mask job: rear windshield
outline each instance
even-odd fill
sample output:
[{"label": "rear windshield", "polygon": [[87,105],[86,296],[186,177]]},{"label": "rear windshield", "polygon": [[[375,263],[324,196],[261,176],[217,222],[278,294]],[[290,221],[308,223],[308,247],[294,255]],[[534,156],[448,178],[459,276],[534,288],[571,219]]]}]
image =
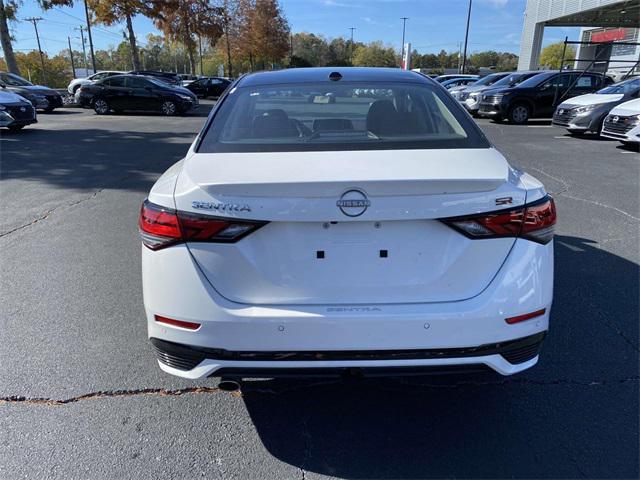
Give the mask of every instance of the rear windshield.
[{"label": "rear windshield", "polygon": [[348,82],[324,83],[314,84],[276,85],[234,88],[225,99],[202,136],[197,152],[237,152],[396,149],[453,148],[487,148],[489,144],[478,128],[456,102],[438,86],[414,83],[365,83]]}]

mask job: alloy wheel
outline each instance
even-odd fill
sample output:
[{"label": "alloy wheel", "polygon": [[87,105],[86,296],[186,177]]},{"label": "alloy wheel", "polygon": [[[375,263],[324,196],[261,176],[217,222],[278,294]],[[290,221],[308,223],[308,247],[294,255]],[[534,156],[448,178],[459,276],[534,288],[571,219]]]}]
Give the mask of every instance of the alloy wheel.
[{"label": "alloy wheel", "polygon": [[523,123],[527,121],[529,116],[529,112],[526,106],[519,105],[512,110],[511,117],[515,123]]},{"label": "alloy wheel", "polygon": [[166,101],[162,103],[161,108],[163,114],[169,116],[173,116],[176,112],[176,104],[170,101]]},{"label": "alloy wheel", "polygon": [[109,109],[109,105],[106,101],[101,99],[97,99],[94,103],[94,110],[99,114],[104,114],[108,113]]}]

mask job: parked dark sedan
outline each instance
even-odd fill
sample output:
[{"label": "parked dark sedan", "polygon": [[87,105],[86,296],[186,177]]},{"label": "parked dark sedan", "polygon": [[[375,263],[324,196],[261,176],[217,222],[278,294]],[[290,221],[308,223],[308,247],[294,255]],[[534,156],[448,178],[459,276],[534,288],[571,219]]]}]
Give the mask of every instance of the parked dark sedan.
[{"label": "parked dark sedan", "polygon": [[31,103],[23,97],[9,91],[1,87],[0,92],[0,127],[5,127],[12,131],[18,131],[30,124],[37,123],[36,111]]},{"label": "parked dark sedan", "polygon": [[226,79],[217,77],[206,77],[194,81],[190,83],[185,87],[198,96],[206,98],[207,97],[220,97],[232,82]]},{"label": "parked dark sedan", "polygon": [[118,112],[131,110],[158,111],[165,115],[183,114],[197,105],[198,101],[196,96],[184,88],[170,85],[155,78],[136,75],[118,75],[90,84],[82,86],[79,92],[78,99],[81,106],[93,108],[97,114],[106,114],[112,111]]},{"label": "parked dark sedan", "polygon": [[489,90],[482,95],[479,111],[480,116],[493,118],[498,121],[506,119],[515,124],[525,124],[531,118],[538,118],[551,117],[557,104],[566,99],[594,92],[611,83],[611,79],[598,73],[589,72],[583,74],[577,71],[571,72],[545,71],[533,76],[514,87]]},{"label": "parked dark sedan", "polygon": [[52,89],[44,86],[34,85],[25,79],[15,74],[6,72],[0,72],[0,86],[29,100],[36,109],[43,110],[48,113],[55,109],[63,106],[63,102],[62,97],[59,93]]}]

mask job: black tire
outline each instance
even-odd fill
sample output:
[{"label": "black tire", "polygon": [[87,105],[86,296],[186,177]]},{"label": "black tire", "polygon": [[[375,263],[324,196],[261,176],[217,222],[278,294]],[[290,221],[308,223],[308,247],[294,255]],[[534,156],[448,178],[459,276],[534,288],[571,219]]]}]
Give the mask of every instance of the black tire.
[{"label": "black tire", "polygon": [[587,132],[585,130],[571,129],[567,129],[568,133],[573,136],[580,137],[585,136],[583,135]]},{"label": "black tire", "polygon": [[97,115],[104,115],[108,114],[110,110],[110,106],[107,100],[102,98],[96,98],[92,103],[93,108]]},{"label": "black tire", "polygon": [[160,112],[165,116],[174,116],[178,113],[178,109],[176,104],[175,103],[175,102],[168,100],[164,100],[166,101],[163,101],[160,107]]},{"label": "black tire", "polygon": [[531,115],[531,110],[529,106],[523,103],[519,103],[514,105],[509,109],[508,116],[509,121],[514,124],[519,125],[523,125],[527,123]]},{"label": "black tire", "polygon": [[48,107],[44,109],[44,112],[47,113],[52,113],[54,111],[55,107]]},{"label": "black tire", "polygon": [[15,126],[10,126],[8,127],[9,131],[13,132],[17,132],[21,130],[26,126],[24,125],[13,125]]}]

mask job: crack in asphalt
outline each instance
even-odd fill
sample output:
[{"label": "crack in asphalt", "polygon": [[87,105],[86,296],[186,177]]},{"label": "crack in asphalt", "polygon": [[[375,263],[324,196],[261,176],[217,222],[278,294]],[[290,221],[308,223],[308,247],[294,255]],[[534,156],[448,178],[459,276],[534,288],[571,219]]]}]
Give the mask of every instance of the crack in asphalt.
[{"label": "crack in asphalt", "polygon": [[[96,399],[155,396],[162,397],[182,396],[192,394],[209,394],[226,392],[217,387],[198,386],[180,389],[147,388],[141,389],[98,391],[64,399],[57,399],[41,397],[29,397],[16,395],[0,397],[0,405],[7,404],[16,404],[46,406],[61,406]],[[413,384],[404,379],[399,380],[402,385],[420,388],[431,388],[454,389],[463,387],[498,386],[511,384],[520,385],[550,386],[557,385],[600,386],[640,381],[640,376],[633,376],[620,379],[610,380],[577,381],[569,379],[541,380],[510,378],[493,381],[467,381],[448,384],[427,383]],[[237,397],[254,394],[280,395],[294,391],[322,386],[337,385],[344,382],[340,379],[310,384],[302,384],[288,388],[252,388],[250,382],[244,383],[245,391],[229,392],[230,396]],[[381,387],[378,382],[375,387]]]},{"label": "crack in asphalt", "polygon": [[63,204],[46,211],[38,217],[27,223],[14,228],[8,231],[0,233],[0,238],[4,237],[21,230],[29,227],[41,221],[46,219],[53,213],[58,210],[62,208],[72,207],[79,204],[90,200],[96,197],[100,193],[105,189],[103,188],[93,192],[91,195],[67,204]]},{"label": "crack in asphalt", "polygon": [[39,398],[20,396],[16,396],[0,397],[0,405],[5,404],[24,404],[31,405],[60,406],[94,399],[113,398],[144,396],[179,396],[189,394],[208,393],[206,394],[222,392],[218,387],[205,387],[200,386],[180,389],[169,389],[155,388],[124,390],[101,391],[89,393],[65,399]]},{"label": "crack in asphalt", "polygon": [[559,193],[556,195],[565,197],[571,199],[581,201],[605,208],[614,210],[615,211],[638,222],[640,221],[640,218],[633,215],[623,210],[613,206],[600,202],[593,200],[587,199],[585,198],[572,196],[565,193]]}]

